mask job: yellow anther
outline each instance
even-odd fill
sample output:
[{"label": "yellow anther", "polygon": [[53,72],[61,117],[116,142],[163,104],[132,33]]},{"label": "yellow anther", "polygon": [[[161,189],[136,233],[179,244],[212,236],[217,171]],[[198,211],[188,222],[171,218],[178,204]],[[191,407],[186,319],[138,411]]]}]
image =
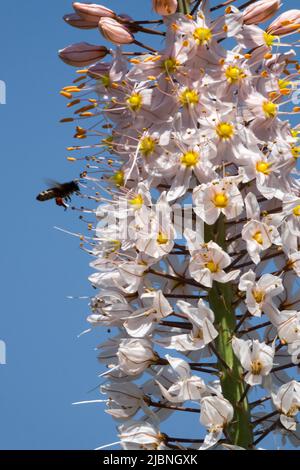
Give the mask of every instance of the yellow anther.
[{"label": "yellow anther", "polygon": [[298,217],[300,216],[300,205],[297,205],[293,210],[293,214]]},{"label": "yellow anther", "polygon": [[263,237],[261,232],[259,231],[257,231],[253,236],[252,238],[260,245],[264,244],[263,243]]},{"label": "yellow anther", "polygon": [[129,200],[129,203],[134,206],[136,207],[134,208],[138,208],[142,207],[143,203],[143,199],[142,195],[138,194],[137,196]]},{"label": "yellow anther", "polygon": [[278,106],[279,105],[277,105],[271,101],[264,101],[263,105],[263,109],[264,113],[267,118],[275,118],[277,114]]},{"label": "yellow anther", "polygon": [[220,122],[216,127],[216,132],[219,138],[223,140],[228,140],[232,138],[234,134],[234,126],[231,124],[227,122]]},{"label": "yellow anther", "polygon": [[252,293],[254,298],[257,303],[261,303],[264,299],[265,298],[265,294],[264,292],[260,290],[256,290],[254,289]]},{"label": "yellow anther", "polygon": [[243,70],[238,67],[234,66],[228,66],[226,70],[225,71],[225,75],[229,83],[235,83],[239,81],[244,78],[245,78],[245,74],[244,74]]},{"label": "yellow anther", "polygon": [[189,151],[182,155],[181,159],[181,163],[187,167],[192,167],[196,165],[199,161],[200,157],[199,153],[195,151]]},{"label": "yellow anther", "polygon": [[205,264],[206,269],[207,267],[211,273],[215,273],[219,271],[219,268],[217,264],[213,261],[210,261]]},{"label": "yellow anther", "polygon": [[162,64],[162,67],[165,72],[170,73],[174,73],[176,70],[179,64],[178,61],[174,58],[170,57],[170,58],[164,60]]},{"label": "yellow anther", "polygon": [[195,40],[195,42],[199,45],[204,45],[208,43],[211,39],[212,37],[212,33],[210,29],[208,28],[199,27],[194,30],[193,36]]},{"label": "yellow anther", "polygon": [[213,202],[215,206],[219,208],[223,208],[227,207],[228,203],[228,196],[224,193],[220,192],[222,193],[217,193],[214,195]]},{"label": "yellow anther", "polygon": [[60,95],[65,97],[69,99],[73,98],[72,97],[72,94],[69,92],[65,91],[61,90],[63,91],[60,91]]},{"label": "yellow anther", "polygon": [[264,32],[264,37],[265,43],[268,47],[272,47],[274,42],[277,38],[276,36],[269,34],[266,32]]},{"label": "yellow anther", "polygon": [[120,170],[120,171],[115,172],[115,173],[111,178],[113,182],[114,182],[116,186],[124,186],[124,172]]},{"label": "yellow anther", "polygon": [[142,105],[142,97],[140,93],[133,93],[127,100],[127,102],[129,107],[132,111],[137,112],[141,109]]},{"label": "yellow anther", "polygon": [[145,136],[147,137],[142,138],[140,142],[140,148],[139,146],[140,152],[144,155],[142,156],[148,157],[154,152],[156,144],[155,140],[151,137],[149,136]]},{"label": "yellow anther", "polygon": [[186,90],[182,91],[179,97],[180,103],[185,106],[198,104],[199,102],[199,95],[197,90],[193,89],[184,89]]},{"label": "yellow anther", "polygon": [[264,161],[260,161],[256,163],[256,169],[257,171],[266,175],[269,175],[270,173],[270,168],[271,164],[267,162]]},{"label": "yellow anther", "polygon": [[259,375],[261,373],[263,366],[263,364],[258,360],[256,360],[252,362],[251,367],[251,373],[254,375]]},{"label": "yellow anther", "polygon": [[157,236],[157,243],[161,245],[168,243],[169,239],[168,239],[167,235],[160,231]]}]

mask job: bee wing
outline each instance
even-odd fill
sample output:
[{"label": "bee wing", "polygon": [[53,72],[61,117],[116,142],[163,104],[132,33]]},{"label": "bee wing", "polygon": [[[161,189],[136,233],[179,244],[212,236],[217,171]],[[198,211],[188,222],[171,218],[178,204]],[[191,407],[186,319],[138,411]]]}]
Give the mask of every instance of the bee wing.
[{"label": "bee wing", "polygon": [[48,187],[49,189],[56,188],[61,188],[62,184],[59,182],[55,180],[48,178],[44,178],[45,183]]}]

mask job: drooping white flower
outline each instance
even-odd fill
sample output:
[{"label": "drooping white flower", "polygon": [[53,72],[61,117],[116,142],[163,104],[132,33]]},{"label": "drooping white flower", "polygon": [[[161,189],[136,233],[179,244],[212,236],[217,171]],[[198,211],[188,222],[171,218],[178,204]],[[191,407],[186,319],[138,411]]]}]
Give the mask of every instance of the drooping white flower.
[{"label": "drooping white flower", "polygon": [[146,293],[141,296],[141,300],[149,304],[149,306],[135,311],[126,319],[124,326],[128,334],[133,337],[140,338],[150,334],[155,328],[158,322],[172,313],[173,309],[161,291]]},{"label": "drooping white flower", "polygon": [[182,359],[177,358],[167,355],[165,356],[169,363],[172,368],[178,377],[178,381],[173,384],[168,390],[158,381],[157,382],[162,393],[165,398],[169,401],[175,403],[180,403],[184,402],[188,400],[200,400],[204,395],[209,394],[207,387],[202,378],[195,375],[192,375],[190,367],[187,362]]},{"label": "drooping white flower", "polygon": [[292,431],[296,429],[296,423],[295,418],[297,414],[300,409],[300,383],[294,380],[293,380],[281,386],[277,392],[272,394],[273,403],[276,407],[280,413],[280,420],[283,426],[287,429]]},{"label": "drooping white flower", "polygon": [[204,450],[209,448],[216,444],[220,438],[222,434],[223,430],[227,424],[231,422],[233,418],[234,412],[233,408],[231,404],[228,400],[221,396],[211,396],[202,398],[200,404],[201,406],[200,423],[207,427],[208,433],[205,438],[204,442],[200,448],[200,450]]},{"label": "drooping white flower", "polygon": [[284,289],[282,284],[282,280],[277,276],[270,274],[263,274],[256,282],[256,275],[251,269],[249,271],[241,276],[239,284],[239,290],[246,292],[246,304],[249,311],[252,315],[257,316],[261,316],[263,309],[265,304],[271,304],[273,297],[281,293]]},{"label": "drooping white flower", "polygon": [[232,345],[234,352],[239,359],[243,368],[246,372],[245,379],[244,377],[245,382],[252,386],[261,384],[264,377],[268,375],[273,367],[273,360],[275,352],[274,347],[269,346],[264,343],[261,343],[257,340],[244,340],[233,336]]},{"label": "drooping white flower", "polygon": [[129,375],[137,375],[141,373],[146,369],[152,364],[157,362],[158,356],[153,350],[150,340],[142,338],[144,339],[121,339],[117,353],[117,357],[119,362],[120,369],[125,373]]},{"label": "drooping white flower", "polygon": [[150,423],[146,423],[142,421],[131,421],[119,427],[119,435],[121,442],[122,448],[125,450],[162,450],[167,449],[167,446],[164,444],[165,438],[160,432],[158,428],[154,425]]},{"label": "drooping white flower", "polygon": [[247,218],[251,220],[245,224],[242,230],[242,237],[246,242],[249,255],[255,264],[260,263],[260,253],[270,247],[274,244],[277,245],[281,244],[281,239],[278,231],[275,225],[272,224],[272,218],[266,218],[260,219],[260,208],[257,202],[257,200],[253,193],[249,193],[245,199]]}]

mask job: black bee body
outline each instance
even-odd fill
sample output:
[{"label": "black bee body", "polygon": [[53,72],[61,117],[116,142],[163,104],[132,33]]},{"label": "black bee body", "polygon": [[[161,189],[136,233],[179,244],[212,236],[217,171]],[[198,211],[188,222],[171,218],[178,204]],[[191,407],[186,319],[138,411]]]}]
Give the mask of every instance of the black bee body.
[{"label": "black bee body", "polygon": [[54,186],[38,194],[39,195],[35,198],[39,201],[47,201],[55,198],[57,205],[68,207],[64,204],[64,200],[69,202],[72,198],[70,196],[74,193],[81,192],[77,181],[71,181],[64,183],[53,182]]}]

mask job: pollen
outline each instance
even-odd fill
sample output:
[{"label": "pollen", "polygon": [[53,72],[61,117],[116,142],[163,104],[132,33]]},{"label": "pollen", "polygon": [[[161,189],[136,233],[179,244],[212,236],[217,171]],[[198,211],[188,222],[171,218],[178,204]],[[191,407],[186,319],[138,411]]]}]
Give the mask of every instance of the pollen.
[{"label": "pollen", "polygon": [[276,36],[269,34],[266,32],[264,32],[264,38],[266,46],[271,47],[272,47],[274,42],[276,38]]},{"label": "pollen", "polygon": [[265,175],[269,175],[270,173],[270,163],[264,162],[265,161],[260,161],[256,163],[256,170],[259,172],[264,174]]},{"label": "pollen", "polygon": [[140,142],[140,148],[139,146],[140,151],[144,157],[149,157],[154,152],[156,144],[155,140],[151,137],[149,136],[145,136],[147,137],[142,138]]},{"label": "pollen", "polygon": [[231,124],[227,122],[220,122],[216,127],[216,132],[220,139],[221,138],[223,140],[228,140],[232,138],[234,134],[234,126]]},{"label": "pollen", "polygon": [[113,175],[112,179],[116,186],[124,186],[124,175],[123,171],[118,171]]},{"label": "pollen", "polygon": [[293,214],[298,217],[300,216],[300,205],[297,205],[293,210]]},{"label": "pollen", "polygon": [[204,45],[208,43],[211,39],[212,37],[212,33],[210,29],[208,28],[199,27],[194,30],[193,36],[195,40],[195,42],[199,45]]},{"label": "pollen", "polygon": [[219,270],[219,268],[217,264],[213,261],[210,261],[205,264],[206,269],[207,267],[211,273],[217,273]]},{"label": "pollen", "polygon": [[102,76],[101,77],[101,81],[102,85],[106,88],[109,88],[111,84],[111,81],[109,75],[104,75]]},{"label": "pollen", "polygon": [[291,152],[293,157],[295,158],[299,158],[300,154],[300,147],[298,146],[299,147],[295,146],[291,146]]},{"label": "pollen", "polygon": [[175,72],[179,64],[177,60],[174,58],[170,57],[170,58],[164,60],[162,64],[162,67],[165,72],[171,74]]},{"label": "pollen", "polygon": [[142,207],[143,203],[143,199],[142,195],[138,194],[139,195],[135,195],[137,196],[129,200],[129,203],[136,208],[138,208]]},{"label": "pollen", "polygon": [[253,236],[252,238],[260,245],[264,244],[263,243],[263,237],[261,231],[257,231]]},{"label": "pollen", "polygon": [[279,106],[274,103],[270,101],[265,101],[263,104],[263,110],[267,118],[275,118],[277,114],[278,107]]},{"label": "pollen", "polygon": [[261,373],[263,366],[263,365],[260,360],[256,360],[252,362],[251,367],[251,373],[254,375],[259,375]]},{"label": "pollen", "polygon": [[242,79],[245,78],[245,74],[244,74],[243,70],[238,67],[234,66],[230,66],[226,68],[225,75],[229,83],[236,83]]},{"label": "pollen", "polygon": [[228,203],[228,198],[226,194],[222,192],[220,193],[216,193],[213,199],[213,202],[215,206],[219,208],[223,208],[227,207]]},{"label": "pollen", "polygon": [[187,88],[181,93],[179,98],[180,102],[183,106],[194,105],[198,104],[199,102],[199,95],[197,90],[193,89],[189,89]]},{"label": "pollen", "polygon": [[132,111],[137,112],[141,109],[142,105],[142,98],[141,94],[137,93],[133,93],[127,100],[127,103],[129,107]]},{"label": "pollen", "polygon": [[261,290],[256,290],[254,289],[252,293],[254,298],[257,303],[261,303],[264,299],[265,295],[263,291]]},{"label": "pollen", "polygon": [[195,151],[189,151],[182,155],[181,159],[181,163],[187,167],[192,167],[196,165],[199,161],[200,157],[199,153]]},{"label": "pollen", "polygon": [[157,236],[157,243],[160,245],[164,245],[164,244],[168,243],[169,239],[168,239],[167,235],[160,231]]}]

